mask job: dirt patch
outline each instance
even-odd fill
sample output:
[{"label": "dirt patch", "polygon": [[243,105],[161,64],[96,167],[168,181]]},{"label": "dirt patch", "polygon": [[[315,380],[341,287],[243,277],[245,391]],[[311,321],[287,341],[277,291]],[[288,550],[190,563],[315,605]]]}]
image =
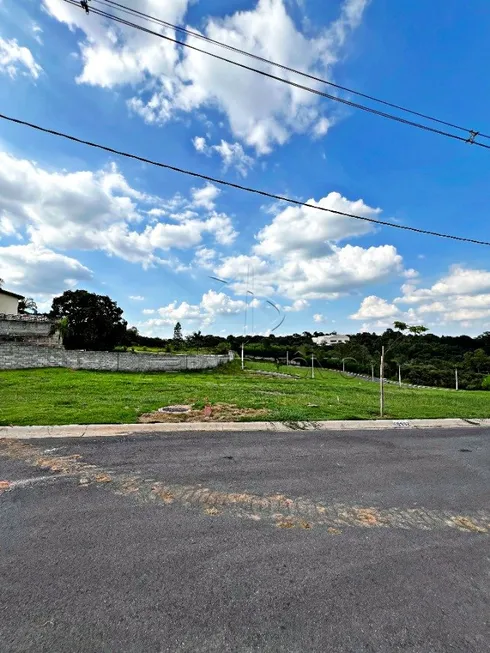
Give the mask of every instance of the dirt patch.
[{"label": "dirt patch", "polygon": [[267,409],[240,408],[233,404],[218,403],[213,405],[206,406],[202,409],[192,409],[185,413],[164,413],[156,411],[140,415],[138,421],[141,423],[165,423],[215,421],[218,422],[222,421],[229,422],[253,418],[266,418],[269,413]]}]

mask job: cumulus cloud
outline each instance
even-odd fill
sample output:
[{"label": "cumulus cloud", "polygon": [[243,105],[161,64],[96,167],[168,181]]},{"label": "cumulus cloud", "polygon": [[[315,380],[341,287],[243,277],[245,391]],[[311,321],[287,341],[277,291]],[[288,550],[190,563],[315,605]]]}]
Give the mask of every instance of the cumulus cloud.
[{"label": "cumulus cloud", "polygon": [[490,292],[490,271],[478,269],[474,269],[466,268],[460,265],[454,265],[450,269],[448,274],[439,280],[429,288],[416,288],[411,284],[407,284],[401,287],[404,292],[403,296],[396,299],[395,301],[401,303],[417,303],[425,300],[451,296],[454,295],[471,295],[486,292]]},{"label": "cumulus cloud", "polygon": [[[178,321],[184,322],[198,323],[202,326],[207,326],[213,323],[217,317],[234,316],[244,312],[247,307],[247,302],[240,299],[234,299],[225,293],[211,290],[203,294],[199,304],[191,304],[185,301],[181,302],[175,301],[156,310],[156,311],[145,309],[142,313],[147,314],[159,313],[160,318],[152,318],[145,323],[145,326],[151,327],[172,326]],[[260,306],[260,300],[254,299],[248,303],[248,307],[256,307]]]},{"label": "cumulus cloud", "polygon": [[198,207],[202,207],[206,209],[211,210],[215,207],[215,201],[219,195],[221,191],[214,185],[208,182],[204,187],[192,189],[192,202],[193,206]]},{"label": "cumulus cloud", "polygon": [[350,316],[351,319],[360,320],[369,320],[373,319],[376,320],[391,317],[395,318],[400,313],[400,309],[393,304],[388,303],[385,299],[372,295],[371,295],[364,298],[358,311]]},{"label": "cumulus cloud", "polygon": [[453,265],[448,272],[431,286],[418,288],[411,282],[402,285],[402,295],[391,302],[376,296],[370,296],[365,298],[357,312],[350,316],[354,320],[368,320],[363,326],[368,330],[374,326],[388,326],[395,318],[413,324],[421,323],[435,330],[446,332],[454,328],[459,331],[463,327],[477,333],[488,329],[488,320],[490,316],[490,272],[483,269],[473,269],[459,265]]},{"label": "cumulus cloud", "polygon": [[303,299],[299,299],[294,301],[291,305],[287,306],[286,306],[282,309],[286,312],[298,312],[303,310],[309,307],[309,302]]},{"label": "cumulus cloud", "polygon": [[[271,222],[258,232],[251,254],[222,257],[214,269],[216,276],[228,280],[236,292],[243,294],[249,290],[253,279],[254,289],[258,294],[269,296],[277,294],[293,300],[333,299],[373,283],[379,283],[404,273],[403,261],[396,248],[390,245],[364,247],[348,244],[341,246],[338,242],[349,237],[360,236],[372,230],[372,224],[303,207],[289,207],[285,209],[277,205],[272,210],[275,214]],[[333,192],[321,200],[318,204],[369,217],[378,214],[381,210],[369,207],[361,200],[351,201]],[[293,304],[288,311],[299,304]]]},{"label": "cumulus cloud", "polygon": [[235,291],[243,293],[250,289],[252,270],[257,294],[268,295],[278,294],[293,300],[335,299],[341,294],[347,293],[373,283],[379,283],[403,272],[402,259],[395,247],[388,245],[366,248],[349,245],[342,247],[332,245],[330,252],[322,256],[311,257],[292,254],[280,259],[265,260],[255,256],[226,257],[215,271],[218,277],[230,280]]},{"label": "cumulus cloud", "polygon": [[14,79],[20,73],[24,75],[32,77],[34,79],[38,79],[42,71],[41,67],[35,60],[31,52],[27,47],[19,45],[16,39],[6,40],[0,37],[0,72],[5,74]]},{"label": "cumulus cloud", "polygon": [[214,268],[216,257],[216,250],[204,247],[201,247],[196,250],[194,257],[194,261],[199,267],[210,270]]},{"label": "cumulus cloud", "polygon": [[[373,231],[373,227],[371,223],[342,216],[312,208],[293,206],[288,206],[274,217],[273,221],[259,232],[257,238],[259,242],[255,248],[257,254],[275,256],[302,251],[311,256],[317,256],[331,251],[330,243],[335,242],[351,237],[364,235]],[[332,192],[317,202],[313,199],[307,200],[309,205],[356,215],[369,218],[375,218],[381,213],[381,209],[369,207],[362,199],[351,201],[342,196],[337,192]]]},{"label": "cumulus cloud", "polygon": [[313,315],[313,319],[315,323],[322,323],[326,321],[326,319],[324,315],[319,313],[317,313]]},{"label": "cumulus cloud", "polygon": [[249,169],[254,165],[254,159],[250,156],[246,154],[241,144],[237,142],[230,143],[222,139],[219,145],[207,145],[205,137],[194,137],[193,144],[197,151],[208,156],[216,152],[222,158],[223,168],[226,171],[231,167],[235,168],[240,175],[244,177],[247,176]]},{"label": "cumulus cloud", "polygon": [[140,295],[133,295],[129,296],[129,299],[133,301],[144,301],[145,299],[145,297]]},{"label": "cumulus cloud", "polygon": [[5,286],[12,290],[26,295],[45,296],[60,292],[68,288],[75,287],[80,281],[89,281],[92,277],[92,271],[75,259],[31,243],[27,245],[13,245],[0,248],[0,276],[5,282]]},{"label": "cumulus cloud", "polygon": [[34,245],[61,249],[100,250],[128,261],[148,265],[170,263],[157,255],[156,250],[188,249],[200,244],[207,235],[223,246],[232,243],[236,235],[231,219],[225,214],[214,211],[214,202],[220,191],[210,184],[192,190],[192,198],[187,200],[179,195],[169,200],[163,200],[133,188],[114,164],[99,171],[55,172],[45,170],[35,162],[17,158],[0,151],[0,228],[3,234],[26,233]]},{"label": "cumulus cloud", "polygon": [[[189,49],[178,50],[175,44],[111,22],[105,23],[94,15],[89,22],[78,9],[57,0],[43,0],[45,8],[54,18],[65,23],[73,30],[78,27],[86,35],[79,43],[83,69],[76,81],[106,88],[114,88],[124,85],[137,90],[128,103],[130,108],[147,122],[155,124],[164,123],[180,113],[216,108],[224,114],[234,137],[263,154],[284,143],[295,133],[310,133],[315,136],[325,135],[334,117],[325,115],[329,105],[321,104],[317,96],[231,65]],[[237,11],[222,19],[207,17],[203,32],[211,38],[310,73],[332,77],[333,67],[341,55],[348,36],[359,24],[369,0],[344,0],[338,18],[315,36],[310,37],[298,29],[287,11],[285,0],[259,0],[254,8],[247,11]],[[143,0],[137,9],[173,23],[183,22],[190,0],[179,0],[162,4],[157,0]],[[278,74],[278,69],[266,64],[252,62],[248,58],[233,52],[232,59]],[[174,30],[152,24],[152,30],[175,37]],[[216,46],[206,43],[206,50],[222,55],[227,53]],[[298,79],[293,73],[279,70],[279,75],[287,79]]]}]

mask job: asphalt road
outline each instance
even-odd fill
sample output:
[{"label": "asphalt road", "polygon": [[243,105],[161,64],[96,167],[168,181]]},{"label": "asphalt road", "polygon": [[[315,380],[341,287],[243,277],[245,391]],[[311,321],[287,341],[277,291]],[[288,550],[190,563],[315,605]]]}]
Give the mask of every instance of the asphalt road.
[{"label": "asphalt road", "polygon": [[0,442],[0,652],[58,652],[269,651],[357,653],[433,653],[490,651],[490,431],[474,428],[466,430],[397,430],[393,431],[185,434],[76,441]]}]

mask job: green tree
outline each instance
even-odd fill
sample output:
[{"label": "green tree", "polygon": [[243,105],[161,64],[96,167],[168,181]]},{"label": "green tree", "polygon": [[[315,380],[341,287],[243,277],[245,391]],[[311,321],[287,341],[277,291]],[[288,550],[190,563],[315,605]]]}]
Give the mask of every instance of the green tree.
[{"label": "green tree", "polygon": [[473,370],[479,373],[482,371],[487,371],[490,367],[490,358],[488,357],[483,349],[479,348],[473,352],[469,352],[465,354],[464,359],[464,366],[469,369]]},{"label": "green tree", "polygon": [[65,291],[61,296],[54,298],[49,316],[60,321],[64,326],[64,344],[67,349],[112,350],[116,345],[123,344],[126,334],[127,323],[122,318],[123,310],[112,300],[107,296],[98,295],[84,290]]},{"label": "green tree", "polygon": [[18,314],[32,314],[37,315],[38,311],[37,305],[33,298],[25,298],[20,300],[18,304]]},{"label": "green tree", "polygon": [[174,327],[173,336],[174,341],[178,341],[181,342],[183,341],[182,328],[181,323],[179,322],[178,321]]}]

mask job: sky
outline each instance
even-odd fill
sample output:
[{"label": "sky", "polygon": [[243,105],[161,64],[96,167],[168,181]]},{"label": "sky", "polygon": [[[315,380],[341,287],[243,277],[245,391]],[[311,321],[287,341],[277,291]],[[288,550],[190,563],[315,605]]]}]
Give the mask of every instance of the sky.
[{"label": "sky", "polygon": [[[436,238],[271,200],[91,148],[0,120],[0,275],[6,289],[35,298],[41,310],[49,310],[53,296],[77,287],[112,297],[123,308],[125,320],[145,335],[169,337],[177,320],[186,334],[197,330],[215,334],[382,331],[396,320],[425,325],[435,333],[476,335],[490,329],[490,263],[488,247]],[[267,78],[84,11],[61,0],[0,0],[0,112],[167,164],[323,207],[402,225],[490,241],[488,211],[490,151],[372,115]],[[487,0],[475,0],[464,8],[459,0],[413,0],[403,3],[379,0],[143,0],[137,3],[119,0],[150,15],[336,83],[484,133],[490,133],[488,66],[490,19]],[[189,43],[307,85],[315,83],[186,36]],[[153,24],[151,28],[174,37],[175,31]]]}]

